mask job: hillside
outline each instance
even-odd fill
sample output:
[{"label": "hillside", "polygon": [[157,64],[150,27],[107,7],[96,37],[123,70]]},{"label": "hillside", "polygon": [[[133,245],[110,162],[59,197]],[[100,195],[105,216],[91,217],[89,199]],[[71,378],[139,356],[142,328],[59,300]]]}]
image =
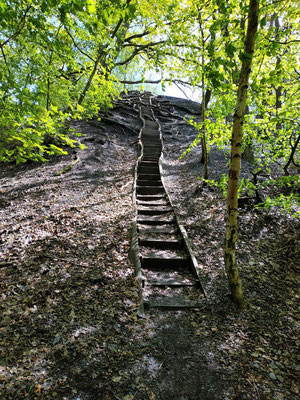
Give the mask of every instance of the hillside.
[{"label": "hillside", "polygon": [[[136,92],[129,92],[106,114],[102,114],[88,121],[77,121],[73,126],[83,134],[81,142],[87,146],[86,150],[70,150],[67,156],[53,158],[45,164],[29,163],[23,165],[1,164],[0,174],[1,290],[1,366],[0,397],[4,399],[57,399],[188,400],[297,399],[299,395],[299,362],[297,348],[297,323],[299,300],[296,269],[299,257],[299,222],[275,210],[254,209],[250,204],[240,210],[238,260],[247,299],[247,307],[241,312],[231,302],[224,270],[223,255],[225,201],[219,189],[211,186],[203,188],[198,179],[203,173],[199,148],[194,148],[184,159],[178,159],[198,133],[183,119],[192,115],[198,118],[198,104],[186,100],[160,96],[156,100],[168,108],[167,112],[154,111],[161,125],[164,140],[163,167],[165,181],[180,221],[186,228],[201,269],[201,278],[209,296],[198,309],[191,311],[151,311],[141,320],[137,316],[138,287],[128,255],[130,243],[130,224],[133,217],[132,192],[133,170],[138,153],[137,140],[141,125]],[[213,147],[210,156],[210,179],[218,180],[227,171],[227,155]],[[243,161],[242,176],[250,176],[251,165]]]}]

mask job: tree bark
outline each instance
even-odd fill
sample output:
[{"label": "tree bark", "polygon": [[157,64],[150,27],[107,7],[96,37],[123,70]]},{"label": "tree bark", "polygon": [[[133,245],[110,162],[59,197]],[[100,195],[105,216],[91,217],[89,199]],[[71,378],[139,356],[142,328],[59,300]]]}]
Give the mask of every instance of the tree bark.
[{"label": "tree bark", "polygon": [[231,161],[227,194],[226,236],[225,237],[224,254],[225,268],[233,301],[241,308],[244,304],[244,297],[242,284],[236,262],[236,245],[238,233],[238,187],[241,164],[241,158],[243,127],[244,114],[246,106],[247,92],[252,60],[254,52],[255,38],[258,24],[259,0],[249,0],[248,24],[241,69],[237,97],[236,109],[234,114],[232,136]]},{"label": "tree bark", "polygon": [[204,73],[202,73],[202,96],[201,115],[200,119],[201,127],[201,137],[202,157],[204,165],[204,172],[203,176],[204,180],[208,180],[208,154],[206,140],[205,118],[206,116],[205,91],[205,86]]},{"label": "tree bark", "polygon": [[205,88],[205,73],[204,75],[205,61],[204,53],[205,47],[205,42],[202,19],[201,10],[199,10],[199,26],[201,34],[202,54],[201,56],[202,72],[201,86],[202,90],[201,115],[200,117],[201,129],[201,143],[202,153],[200,163],[204,164],[204,172],[203,177],[204,179],[203,186],[207,185],[205,181],[208,179],[208,154],[206,136],[205,122],[207,105],[210,99],[211,94],[211,90],[208,88],[206,93]]}]

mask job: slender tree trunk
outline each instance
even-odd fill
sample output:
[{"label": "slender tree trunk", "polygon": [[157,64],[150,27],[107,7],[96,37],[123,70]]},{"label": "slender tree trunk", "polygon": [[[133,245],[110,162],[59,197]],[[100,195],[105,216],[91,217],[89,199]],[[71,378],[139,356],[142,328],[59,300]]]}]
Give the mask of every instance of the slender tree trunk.
[{"label": "slender tree trunk", "polygon": [[[105,72],[106,78],[111,70],[111,66],[108,70],[105,60],[105,48],[100,48],[92,71],[86,84],[80,96],[78,101],[78,105],[82,104],[90,87],[97,70],[100,63],[105,70]],[[124,21],[122,17],[117,24],[114,30],[111,35],[111,41],[117,36],[117,43],[115,59],[116,59],[121,49],[124,42],[125,36],[129,26],[128,20],[124,25],[123,23]],[[128,6],[132,0],[127,0],[127,4]],[[120,33],[119,37],[117,35]]]},{"label": "slender tree trunk", "polygon": [[[280,85],[276,87],[275,86],[276,103],[275,101],[276,113],[276,117],[278,117],[279,110],[281,109],[282,105],[281,96],[282,98],[282,86]],[[281,72],[280,63],[281,65],[281,57],[277,55],[276,60],[276,64],[277,76],[280,76]],[[280,24],[278,15],[276,15],[275,20],[276,33],[275,36],[277,40],[279,35]],[[282,129],[282,125],[281,122],[277,122],[276,125],[276,134],[278,134],[278,131]]]},{"label": "slender tree trunk", "polygon": [[243,122],[246,104],[247,92],[249,77],[251,70],[251,64],[254,52],[255,38],[258,24],[259,0],[250,0],[249,5],[248,24],[244,50],[244,56],[240,74],[236,108],[233,121],[231,158],[231,166],[229,174],[229,178],[227,194],[227,206],[226,233],[224,251],[224,255],[225,267],[232,297],[235,303],[241,307],[244,303],[244,298],[242,284],[236,262],[236,246],[238,231],[238,187],[241,163],[241,157],[243,126]]},{"label": "slender tree trunk", "polygon": [[293,162],[294,163],[295,167],[297,165],[292,161],[294,160],[294,156],[296,152],[297,147],[300,142],[300,133],[295,141],[294,146],[292,143],[292,138],[290,138],[291,152],[290,156],[288,160],[283,169],[286,176],[290,175],[289,174],[288,169],[291,163]]},{"label": "slender tree trunk", "polygon": [[[207,89],[204,97],[202,96],[200,119],[200,121],[201,125],[205,120],[206,111],[208,107],[208,103],[209,103],[211,97],[212,91],[211,89]],[[208,169],[209,156],[208,154],[206,142],[205,128],[206,127],[202,125],[204,128],[204,132],[203,130],[204,137],[201,138],[201,147],[202,151],[201,156],[200,163],[205,165],[205,154],[206,156],[207,165],[206,168]],[[207,177],[208,175],[208,170],[207,172]],[[204,107],[203,109],[203,105],[204,103]],[[206,178],[204,177],[204,179],[208,179]]]},{"label": "slender tree trunk", "polygon": [[99,50],[99,52],[92,71],[86,84],[80,96],[78,101],[78,105],[81,105],[86,96],[87,93],[90,87],[94,77],[97,71],[98,66],[103,57],[103,51]]},{"label": "slender tree trunk", "polygon": [[[206,139],[205,118],[206,105],[205,102],[205,86],[204,71],[202,74],[202,94],[201,115],[201,141],[202,153],[202,157],[204,161],[204,174],[203,176],[204,180],[208,180],[208,155]],[[202,55],[202,64],[204,67],[204,55]]]},{"label": "slender tree trunk", "polygon": [[[49,111],[50,107],[50,89],[51,83],[49,74],[50,74],[48,70],[47,85],[46,103],[46,110]],[[52,62],[53,55],[53,51],[51,49],[49,62],[48,64],[50,69]]]},{"label": "slender tree trunk", "polygon": [[[208,180],[208,155],[206,137],[205,121],[205,117],[206,109],[208,102],[206,103],[205,80],[204,67],[205,69],[205,59],[204,55],[205,47],[205,41],[203,28],[202,23],[202,17],[201,10],[199,10],[199,26],[201,34],[202,50],[201,60],[202,68],[202,77],[201,81],[202,91],[201,114],[200,120],[201,126],[201,145],[202,153],[200,162],[204,165],[204,172],[203,176],[204,180]],[[203,185],[207,184],[204,181]]]}]

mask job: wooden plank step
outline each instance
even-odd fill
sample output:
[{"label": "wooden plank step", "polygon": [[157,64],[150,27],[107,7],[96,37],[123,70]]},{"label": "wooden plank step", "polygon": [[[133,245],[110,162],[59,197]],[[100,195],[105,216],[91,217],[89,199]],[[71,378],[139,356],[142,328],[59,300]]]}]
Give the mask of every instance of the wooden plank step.
[{"label": "wooden plank step", "polygon": [[[176,235],[179,230],[178,226],[174,223],[174,226],[169,226],[169,224],[165,225],[167,226],[162,226],[163,224],[156,226],[142,226],[140,227],[140,231],[142,235],[146,234],[149,235],[154,236],[154,239],[156,239],[155,236],[156,234],[165,235]],[[144,219],[145,221],[149,219],[146,218],[142,218],[144,217],[140,216],[139,219]],[[163,214],[161,219],[165,219]]]},{"label": "wooden plank step", "polygon": [[159,173],[159,170],[158,163],[154,163],[156,164],[153,166],[150,165],[150,166],[143,164],[145,165],[139,165],[138,168],[138,173],[151,173],[156,174],[154,173]]},{"label": "wooden plank step", "polygon": [[150,143],[148,142],[159,143],[161,145],[160,137],[158,135],[160,134],[153,135],[155,134],[147,135],[149,134],[145,135],[143,133],[140,137],[140,139],[142,143],[146,142]]},{"label": "wooden plank step", "polygon": [[147,283],[155,287],[167,287],[165,286],[172,287],[192,287],[196,284],[189,280],[176,278],[171,278],[169,279],[155,279],[147,280]]},{"label": "wooden plank step", "polygon": [[140,138],[143,140],[145,138],[149,139],[160,140],[160,134],[159,130],[145,130],[141,133]]},{"label": "wooden plank step", "polygon": [[158,133],[159,135],[159,131],[158,128],[148,127],[144,127],[142,133],[143,134],[152,134],[156,133],[156,134]]},{"label": "wooden plank step", "polygon": [[158,149],[162,149],[162,145],[160,141],[148,140],[142,140],[142,142],[144,146],[144,147]]},{"label": "wooden plank step", "polygon": [[141,262],[142,268],[169,268],[167,267],[174,268],[181,268],[185,267],[189,265],[189,257],[187,256],[167,257],[157,256],[158,257],[152,256],[142,256],[141,258]]},{"label": "wooden plank step", "polygon": [[143,180],[138,177],[137,182],[137,186],[159,186],[157,187],[161,186],[162,188],[162,181],[160,180]]},{"label": "wooden plank step", "polygon": [[175,223],[175,219],[169,220],[152,220],[148,219],[138,218],[137,221],[138,224],[145,225],[149,225],[153,226],[158,225],[156,226],[167,225],[173,224]]},{"label": "wooden plank step", "polygon": [[154,161],[158,163],[160,157],[159,155],[155,156],[147,156],[143,155],[141,160],[144,161]]},{"label": "wooden plank step", "polygon": [[138,174],[138,179],[143,180],[159,180],[161,179],[160,174]]},{"label": "wooden plank step", "polygon": [[191,309],[198,308],[201,306],[198,302],[186,299],[187,300],[176,299],[176,297],[172,298],[172,297],[168,298],[164,297],[160,298],[159,297],[157,298],[148,300],[144,300],[144,308],[147,310],[153,308],[157,308],[167,310],[176,310]]},{"label": "wooden plank step", "polygon": [[157,150],[159,149],[144,148],[143,151],[143,156],[148,156],[148,155],[152,157],[153,156],[159,156],[161,153],[161,149]]},{"label": "wooden plank step", "polygon": [[137,200],[137,202],[138,206],[145,207],[163,207],[167,207],[169,206],[169,202],[168,204],[167,200],[164,200],[164,202],[158,202],[159,201],[160,201],[158,198],[157,202],[152,202],[150,201],[143,202],[142,200]]},{"label": "wooden plank step", "polygon": [[145,136],[144,138],[142,133],[141,138],[141,139],[144,145],[150,146],[153,147],[157,147],[162,148],[162,142],[160,138],[158,137],[151,137]]},{"label": "wooden plank step", "polygon": [[154,161],[140,161],[138,165],[141,167],[143,166],[148,167],[158,167],[158,163]]},{"label": "wooden plank step", "polygon": [[160,145],[151,145],[150,143],[146,143],[143,141],[142,141],[144,149],[144,150],[148,149],[146,150],[153,151],[162,151],[162,146]]},{"label": "wooden plank step", "polygon": [[159,200],[164,200],[166,198],[165,195],[137,195],[137,200],[142,201],[147,201],[145,202]]},{"label": "wooden plank step", "polygon": [[152,195],[159,194],[164,192],[164,190],[163,186],[157,186],[159,187],[153,186],[137,186],[136,191],[137,194],[144,195]]},{"label": "wooden plank step", "polygon": [[152,227],[148,228],[143,227],[139,229],[139,233],[142,235],[154,235],[158,234],[163,235],[176,235],[179,231],[177,226],[175,225],[173,226],[167,227],[159,226],[155,228],[156,227]]},{"label": "wooden plank step", "polygon": [[140,239],[139,244],[140,242],[140,246],[142,246],[159,249],[178,249],[182,248],[182,242],[181,240],[171,239]]},{"label": "wooden plank step", "polygon": [[150,156],[156,155],[156,156],[162,152],[162,149],[160,148],[144,146],[143,150],[143,154],[146,155],[152,155]]},{"label": "wooden plank step", "polygon": [[153,152],[153,154],[160,153],[162,152],[162,147],[160,146],[151,146],[147,144],[146,145],[143,141],[143,148],[145,152],[146,150],[150,152]]},{"label": "wooden plank step", "polygon": [[159,126],[157,122],[155,121],[147,121],[149,120],[145,121],[145,128],[149,128],[148,127],[152,129],[155,127],[155,128]]},{"label": "wooden plank step", "polygon": [[172,208],[168,208],[162,209],[154,208],[156,209],[138,209],[138,214],[141,215],[161,215],[172,212],[173,210]]}]

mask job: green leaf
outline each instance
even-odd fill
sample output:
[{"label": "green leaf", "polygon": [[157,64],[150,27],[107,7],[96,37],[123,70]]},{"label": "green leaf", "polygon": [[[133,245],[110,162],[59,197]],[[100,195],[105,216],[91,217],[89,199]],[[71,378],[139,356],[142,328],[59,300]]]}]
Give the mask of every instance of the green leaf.
[{"label": "green leaf", "polygon": [[122,377],[120,376],[115,376],[117,377],[113,377],[112,380],[114,383],[119,383],[122,379]]},{"label": "green leaf", "polygon": [[126,395],[123,399],[124,400],[133,400],[134,399],[134,395],[130,394]]},{"label": "green leaf", "polygon": [[89,0],[88,3],[88,10],[90,14],[92,14],[96,12],[96,4],[95,0]]},{"label": "green leaf", "polygon": [[266,17],[263,17],[260,21],[260,25],[262,29],[264,26],[266,26],[267,20],[266,22]]},{"label": "green leaf", "polygon": [[248,53],[244,52],[240,52],[239,54],[239,58],[242,62],[245,61],[251,60],[253,58],[253,54]]},{"label": "green leaf", "polygon": [[227,54],[229,57],[233,57],[235,52],[237,49],[232,43],[228,43],[225,47],[225,50]]},{"label": "green leaf", "polygon": [[57,335],[53,341],[53,345],[55,345],[60,341],[62,337],[59,335]]}]

